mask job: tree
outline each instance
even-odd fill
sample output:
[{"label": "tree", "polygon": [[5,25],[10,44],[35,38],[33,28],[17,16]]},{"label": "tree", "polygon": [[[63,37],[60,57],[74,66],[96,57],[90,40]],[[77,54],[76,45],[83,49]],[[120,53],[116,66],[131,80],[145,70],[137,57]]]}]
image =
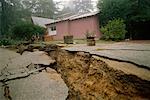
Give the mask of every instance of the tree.
[{"label": "tree", "polygon": [[38,16],[44,17],[53,18],[53,17],[57,11],[57,9],[54,2],[52,1],[54,0],[22,0],[22,4],[24,5],[24,9],[29,13],[33,15]]},{"label": "tree", "polygon": [[71,16],[75,14],[75,12],[71,11],[73,10],[69,8],[71,7],[64,7],[62,10],[57,13],[57,18],[63,18]]},{"label": "tree", "polygon": [[13,7],[12,0],[8,1],[8,0],[7,1],[3,0],[1,0],[1,33],[3,34],[8,32],[8,30],[13,22],[10,17],[10,15],[13,19],[13,13],[12,15],[13,9]]},{"label": "tree", "polygon": [[127,16],[131,14],[131,9],[132,3],[130,3],[130,0],[120,0],[122,1],[118,0],[102,0],[102,1],[100,0],[98,4],[98,8],[100,9],[100,14],[101,24],[106,24],[109,20],[113,20],[115,18],[121,18],[125,20],[129,17]]},{"label": "tree", "polygon": [[33,35],[41,35],[45,33],[45,29],[44,28],[37,25],[34,25],[30,23],[24,22],[25,23],[18,24],[13,27],[13,30],[12,30],[15,35],[13,37],[14,39],[25,40],[30,40]]},{"label": "tree", "polygon": [[111,20],[107,23],[109,24],[105,24],[107,25],[101,28],[101,32],[103,33],[103,37],[102,38],[106,40],[113,40],[117,41],[122,40],[125,38],[125,35],[127,31],[126,30],[126,25],[124,24],[124,20],[120,19],[113,19],[115,20]]},{"label": "tree", "polygon": [[[148,0],[99,0],[98,7],[100,10],[100,21],[101,25],[105,25],[109,20],[112,20],[116,18],[120,18],[124,19],[127,26],[127,29],[129,33],[128,32],[127,37],[131,36],[134,37],[139,37],[142,36],[137,34],[141,33],[139,34],[144,33],[141,35],[145,37],[149,36],[145,33],[147,29],[146,28],[142,28],[143,26],[145,27],[150,24],[150,1]],[[140,23],[143,23],[141,27]],[[147,36],[144,36],[145,35]]]},{"label": "tree", "polygon": [[73,4],[74,10],[76,12],[83,13],[90,12],[94,9],[92,3],[92,1],[90,0],[74,0],[73,2],[74,6]]},{"label": "tree", "polygon": [[11,33],[12,31],[11,29],[17,24],[22,22],[23,21],[30,21],[31,19],[31,15],[39,16],[44,17],[52,18],[54,17],[56,12],[57,12],[57,8],[55,6],[55,2],[54,4],[53,0],[0,0],[1,5],[0,8],[1,8],[0,13],[1,17],[0,15],[1,24],[0,25],[1,29],[1,33],[4,35],[8,34],[6,33]]},{"label": "tree", "polygon": [[62,7],[63,5],[63,9],[60,11],[59,11],[57,15],[59,15],[56,17],[60,18],[61,16],[61,18],[66,17],[80,13],[85,13],[92,12],[94,10],[93,1],[91,0],[71,0],[68,2],[68,6],[67,4],[62,2],[60,3]]}]

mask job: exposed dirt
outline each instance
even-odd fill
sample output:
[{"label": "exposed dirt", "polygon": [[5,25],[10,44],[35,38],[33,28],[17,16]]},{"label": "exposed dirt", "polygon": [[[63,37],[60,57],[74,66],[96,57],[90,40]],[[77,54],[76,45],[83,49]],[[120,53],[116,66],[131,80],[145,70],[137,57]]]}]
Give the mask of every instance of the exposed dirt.
[{"label": "exposed dirt", "polygon": [[99,60],[101,60],[108,64],[108,66],[112,67],[114,70],[120,70],[127,74],[130,74],[135,75],[142,79],[150,81],[150,70],[144,69],[146,68],[139,67],[133,64],[125,62],[121,62],[117,61],[104,58],[96,56],[92,56],[95,58]]},{"label": "exposed dirt", "polygon": [[[127,69],[134,66],[128,64],[123,64],[119,62],[115,62],[109,63],[112,61],[107,61],[107,59],[98,59],[88,53],[80,52],[70,52],[62,50],[56,50],[58,51],[53,51],[49,52],[50,56],[57,61],[57,68],[56,68],[59,73],[61,73],[62,77],[69,88],[69,94],[67,99],[70,100],[109,100],[125,100],[129,99],[136,100],[150,99],[150,86],[149,75],[145,76],[146,73],[150,73],[150,71],[149,70],[145,71],[146,72],[144,75],[144,71],[143,69],[141,70],[136,66],[135,65],[133,69],[132,68],[128,70]],[[126,67],[122,70],[121,67]],[[136,71],[140,73],[133,72],[131,71]]]},{"label": "exposed dirt", "polygon": [[[67,98],[69,100],[120,100],[149,100],[150,98],[150,70],[138,67],[138,66],[125,62],[121,62],[108,59],[89,54],[90,53],[80,52],[70,52],[63,50],[59,49],[54,45],[51,46],[45,46],[45,47],[41,49],[45,51],[55,60],[56,60],[57,64],[53,66],[59,73],[61,73],[63,79],[69,88],[69,94]],[[60,77],[54,74],[50,76],[50,78],[54,78]],[[35,47],[31,47],[29,51],[34,51]],[[52,70],[48,70],[49,74],[54,72]]]}]

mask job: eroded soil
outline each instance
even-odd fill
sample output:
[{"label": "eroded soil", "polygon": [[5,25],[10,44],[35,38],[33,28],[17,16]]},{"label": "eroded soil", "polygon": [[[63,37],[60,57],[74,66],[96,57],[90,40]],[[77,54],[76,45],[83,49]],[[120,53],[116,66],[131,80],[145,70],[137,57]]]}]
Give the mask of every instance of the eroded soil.
[{"label": "eroded soil", "polygon": [[[145,75],[150,73],[150,71],[148,70],[143,70],[145,69],[139,70],[138,68],[140,67],[130,64],[127,63],[122,66],[122,62],[112,62],[112,66],[110,60],[109,62],[105,59],[96,59],[101,57],[96,57],[88,53],[82,52],[70,52],[63,50],[59,50],[57,51],[49,52],[50,56],[57,60],[57,70],[60,74],[61,72],[62,77],[69,88],[69,95],[67,99],[70,100],[109,100],[124,100],[131,99],[133,100],[150,99],[150,79],[149,75]],[[135,67],[132,69],[126,70],[130,67]],[[127,67],[122,70],[121,67],[125,67],[123,66]],[[139,72],[138,74],[134,74],[137,72],[135,71]]]},{"label": "eroded soil", "polygon": [[[95,55],[90,54],[85,52],[81,52],[75,51],[77,52],[62,50],[63,49],[58,49],[58,47],[53,45],[54,46],[48,46],[41,49],[45,51],[46,51],[53,60],[56,60],[56,63],[52,66],[57,72],[61,74],[61,76],[65,82],[69,89],[69,94],[67,98],[67,100],[149,100],[150,98],[150,70],[142,68],[136,65],[130,63],[112,60],[108,59]],[[51,70],[47,70],[47,73],[50,73],[48,78],[58,81],[57,78],[61,77],[59,76]],[[29,51],[35,51],[31,47]]]}]

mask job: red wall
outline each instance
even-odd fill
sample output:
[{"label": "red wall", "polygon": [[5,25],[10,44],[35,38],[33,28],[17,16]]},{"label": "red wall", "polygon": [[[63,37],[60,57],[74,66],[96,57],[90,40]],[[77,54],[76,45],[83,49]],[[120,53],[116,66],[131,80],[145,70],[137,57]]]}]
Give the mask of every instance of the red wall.
[{"label": "red wall", "polygon": [[87,31],[96,33],[96,37],[99,38],[101,36],[99,26],[98,16],[93,16],[91,17],[90,17],[79,19],[68,21],[64,21],[56,23],[56,28],[57,34],[58,35],[54,36],[54,40],[62,40],[64,35],[66,35],[70,34],[74,36],[74,39],[83,39],[85,38],[85,34]]},{"label": "red wall", "polygon": [[54,40],[62,40],[64,35],[67,35],[68,33],[68,21],[61,21],[63,22],[56,23],[56,33],[57,33],[55,37],[54,35]]}]

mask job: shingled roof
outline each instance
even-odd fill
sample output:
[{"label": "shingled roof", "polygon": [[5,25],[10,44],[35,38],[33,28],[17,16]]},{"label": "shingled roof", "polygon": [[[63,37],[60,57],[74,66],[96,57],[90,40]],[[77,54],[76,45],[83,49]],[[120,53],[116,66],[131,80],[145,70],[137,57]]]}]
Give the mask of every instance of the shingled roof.
[{"label": "shingled roof", "polygon": [[82,14],[78,14],[74,15],[61,19],[56,20],[50,23],[44,25],[49,25],[55,23],[57,23],[63,21],[70,20],[74,20],[87,17],[93,16],[98,14],[100,12],[97,11],[95,12],[88,13]]},{"label": "shingled roof", "polygon": [[53,21],[55,20],[51,19],[39,17],[32,16],[31,18],[33,23],[33,24],[38,25],[45,28],[47,27],[44,25],[51,23],[55,22]]}]

